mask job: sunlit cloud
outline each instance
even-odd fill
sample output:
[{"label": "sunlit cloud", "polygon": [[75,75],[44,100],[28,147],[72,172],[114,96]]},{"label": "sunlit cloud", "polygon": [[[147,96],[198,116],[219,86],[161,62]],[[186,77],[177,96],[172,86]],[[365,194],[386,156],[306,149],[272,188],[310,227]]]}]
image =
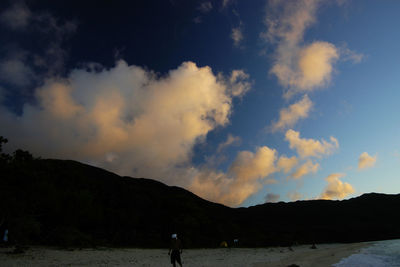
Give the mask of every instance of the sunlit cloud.
[{"label": "sunlit cloud", "polygon": [[324,155],[328,155],[334,152],[339,146],[337,139],[331,136],[330,138],[330,142],[328,142],[323,139],[321,141],[312,139],[301,138],[299,132],[298,132],[291,129],[286,132],[285,136],[285,140],[289,141],[289,147],[296,150],[299,156],[303,158],[310,157],[320,157]]},{"label": "sunlit cloud", "polygon": [[160,77],[137,66],[129,66],[121,59],[114,68],[97,70],[89,69],[74,69],[66,79],[48,79],[43,86],[37,89],[35,94],[37,105],[25,104],[22,116],[17,116],[1,106],[0,119],[1,125],[9,125],[2,130],[2,135],[12,138],[9,149],[23,148],[43,157],[75,159],[94,164],[124,175],[153,178],[172,184],[186,186],[192,182],[177,174],[177,168],[189,168],[194,145],[205,140],[206,134],[214,129],[228,124],[232,106],[233,95],[239,97],[247,90],[244,72],[232,72],[232,78],[221,75],[214,75],[210,67],[197,67],[195,63],[186,62],[166,75]]},{"label": "sunlit cloud", "polygon": [[308,92],[320,87],[327,85],[330,81],[333,70],[333,65],[339,57],[338,49],[332,44],[327,42],[317,41],[307,45],[303,44],[303,37],[306,29],[316,21],[316,14],[321,0],[299,0],[297,1],[269,1],[267,15],[265,22],[267,29],[261,36],[270,42],[277,44],[274,63],[270,72],[276,76],[281,85],[285,86],[285,97],[289,98],[293,95],[300,92]]},{"label": "sunlit cloud", "polygon": [[272,131],[284,130],[286,128],[294,126],[297,122],[299,120],[308,117],[310,111],[313,105],[312,101],[311,101],[307,95],[304,95],[302,99],[299,101],[291,105],[287,108],[282,109],[280,112],[279,120],[276,122],[272,123],[271,127],[270,127]]},{"label": "sunlit cloud", "polygon": [[214,169],[204,168],[193,168],[191,174],[193,178],[189,188],[193,192],[207,199],[225,204],[231,206],[238,206],[250,196],[259,191],[263,185],[276,183],[276,180],[268,177],[278,170],[275,165],[277,157],[277,151],[264,146],[257,149],[255,153],[248,151],[242,151],[237,154],[236,158],[229,168],[229,172],[225,173]]},{"label": "sunlit cloud", "polygon": [[304,176],[310,173],[315,173],[317,172],[319,168],[319,164],[317,163],[314,164],[311,160],[309,160],[306,162],[294,171],[295,172],[291,174],[291,177],[294,179],[299,179]]},{"label": "sunlit cloud", "polygon": [[358,162],[358,169],[360,170],[372,167],[375,165],[377,158],[377,156],[370,156],[367,152],[363,152],[360,156]]},{"label": "sunlit cloud", "polygon": [[338,173],[334,173],[325,178],[325,179],[328,183],[323,192],[320,196],[321,199],[342,199],[351,194],[355,192],[354,188],[349,183],[343,182],[339,179],[345,176],[345,174]]},{"label": "sunlit cloud", "polygon": [[274,164],[277,157],[277,151],[264,146],[257,149],[256,154],[249,151],[243,151],[238,154],[235,160],[232,164],[229,171],[241,179],[246,180],[252,180],[265,177],[276,171],[275,164]]},{"label": "sunlit cloud", "polygon": [[277,163],[277,168],[285,173],[289,173],[298,163],[298,160],[296,156],[293,156],[289,158],[284,155],[280,157]]},{"label": "sunlit cloud", "polygon": [[334,61],[338,58],[338,53],[336,47],[332,44],[325,42],[313,42],[313,43],[305,47],[299,52],[298,69],[298,73],[295,74],[299,77],[292,77],[293,79],[288,85],[298,87],[298,91],[308,91],[312,90],[316,87],[324,86],[329,82],[333,68],[332,65]]}]

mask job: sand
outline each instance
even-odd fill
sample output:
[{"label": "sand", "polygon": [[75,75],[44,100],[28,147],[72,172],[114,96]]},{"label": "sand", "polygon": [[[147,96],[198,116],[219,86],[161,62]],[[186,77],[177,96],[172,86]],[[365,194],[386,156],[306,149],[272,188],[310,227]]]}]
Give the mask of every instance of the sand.
[{"label": "sand", "polygon": [[[191,249],[184,250],[182,255],[183,265],[193,267],[234,266],[241,267],[245,266],[264,267],[284,267],[294,264],[303,267],[317,267],[331,266],[342,259],[360,251],[361,248],[370,246],[374,243],[354,243],[352,244],[321,244],[317,245],[317,249],[310,249],[309,245],[296,246],[291,249],[282,247],[264,248]],[[42,247],[31,247],[21,254],[9,254],[14,248],[0,248],[0,266],[155,266],[159,267],[168,266],[172,266],[169,261],[168,249],[116,249],[112,248],[90,249],[63,250],[54,248]]]}]

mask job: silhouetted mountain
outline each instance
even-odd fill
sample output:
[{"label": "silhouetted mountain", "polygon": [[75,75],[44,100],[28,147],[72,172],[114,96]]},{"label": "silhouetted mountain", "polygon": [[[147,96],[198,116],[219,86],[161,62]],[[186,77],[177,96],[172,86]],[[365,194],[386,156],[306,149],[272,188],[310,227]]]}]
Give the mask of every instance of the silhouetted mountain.
[{"label": "silhouetted mountain", "polygon": [[19,155],[0,161],[0,200],[1,216],[5,219],[1,229],[8,228],[10,240],[19,243],[70,246],[89,246],[96,245],[150,247],[164,247],[168,245],[170,234],[177,232],[186,247],[215,247],[224,240],[231,244],[233,239],[238,238],[241,246],[290,245],[294,243],[347,242],[400,238],[400,216],[398,212],[400,205],[400,195],[367,194],[349,200],[339,201],[317,200],[286,203],[270,203],[247,208],[231,208],[207,201],[182,188],[167,185],[150,179],[123,177],[101,169],[73,161],[34,159],[21,150]]}]

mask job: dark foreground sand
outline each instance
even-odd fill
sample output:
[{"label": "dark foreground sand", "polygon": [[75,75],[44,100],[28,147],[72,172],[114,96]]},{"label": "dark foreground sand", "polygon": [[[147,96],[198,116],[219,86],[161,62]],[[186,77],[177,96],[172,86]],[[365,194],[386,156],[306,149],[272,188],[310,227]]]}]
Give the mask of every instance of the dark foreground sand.
[{"label": "dark foreground sand", "polygon": [[[317,249],[312,249],[307,245],[293,247],[293,252],[288,248],[249,248],[215,249],[196,249],[184,250],[182,257],[184,266],[195,267],[228,266],[281,267],[285,267],[292,264],[296,264],[302,267],[317,267],[331,266],[339,261],[343,258],[359,252],[361,248],[372,245],[372,243],[354,243],[350,244],[325,244],[317,245]],[[0,248],[0,266],[155,266],[159,267],[168,266],[172,266],[169,261],[168,251],[164,249],[114,249],[110,248],[98,249],[86,249],[70,251],[44,247],[31,247],[22,254],[9,254],[14,248]]]}]

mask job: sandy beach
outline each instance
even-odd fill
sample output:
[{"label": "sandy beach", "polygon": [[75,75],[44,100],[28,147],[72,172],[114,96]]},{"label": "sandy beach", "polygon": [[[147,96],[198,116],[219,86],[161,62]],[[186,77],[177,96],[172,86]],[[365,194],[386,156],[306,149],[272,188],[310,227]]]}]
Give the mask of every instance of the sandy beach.
[{"label": "sandy beach", "polygon": [[[284,247],[258,248],[195,249],[184,250],[182,257],[184,266],[200,267],[225,266],[284,267],[294,264],[300,266],[317,267],[330,266],[338,262],[342,259],[358,252],[363,248],[371,246],[373,243],[367,242],[365,243],[339,244],[318,244],[316,249],[311,249],[309,245],[296,246],[291,249]],[[119,249],[111,248],[89,249],[63,250],[54,248],[42,247],[31,247],[21,254],[12,254],[13,248],[0,248],[0,265],[3,266],[161,266],[172,266],[169,261],[168,249]]]}]

